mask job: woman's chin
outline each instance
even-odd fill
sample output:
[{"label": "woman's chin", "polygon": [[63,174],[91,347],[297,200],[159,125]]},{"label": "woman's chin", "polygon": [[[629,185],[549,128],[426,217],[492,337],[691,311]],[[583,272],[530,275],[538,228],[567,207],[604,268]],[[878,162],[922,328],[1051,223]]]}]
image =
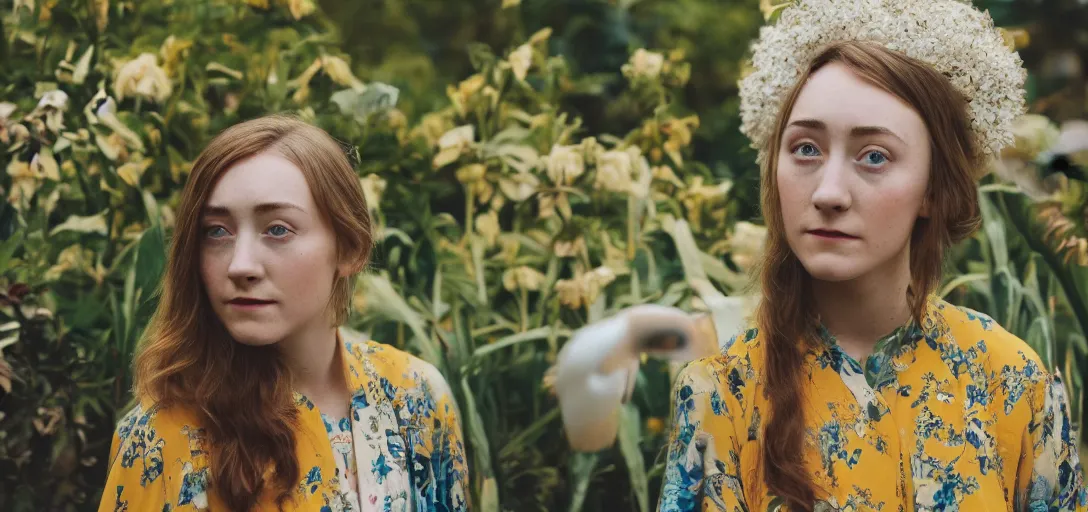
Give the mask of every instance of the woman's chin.
[{"label": "woman's chin", "polygon": [[810,258],[802,259],[802,264],[810,276],[815,280],[836,283],[854,280],[864,273],[860,265],[852,259],[836,255],[823,254]]},{"label": "woman's chin", "polygon": [[228,332],[235,341],[244,345],[257,347],[271,345],[276,343],[284,337],[279,333],[274,331],[267,326],[253,325],[244,325],[242,326],[228,326]]}]

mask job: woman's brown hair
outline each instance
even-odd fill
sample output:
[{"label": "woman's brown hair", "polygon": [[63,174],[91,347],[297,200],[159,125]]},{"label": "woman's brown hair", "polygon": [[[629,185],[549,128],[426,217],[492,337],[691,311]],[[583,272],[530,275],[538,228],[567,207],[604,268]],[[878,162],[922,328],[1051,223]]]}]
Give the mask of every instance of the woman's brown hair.
[{"label": "woman's brown hair", "polygon": [[[261,153],[274,152],[300,168],[319,208],[335,234],[339,260],[353,262],[359,270],[367,263],[372,245],[370,217],[359,179],[341,146],[324,131],[292,117],[274,115],[233,125],[213,139],[195,161],[181,197],[158,305],[134,362],[136,398],[165,408],[178,407],[193,414],[204,431],[210,454],[210,490],[222,498],[230,510],[248,510],[256,506],[264,492],[272,492],[281,508],[300,478],[293,430],[297,421],[290,373],[275,346],[256,347],[234,342],[211,308],[199,271],[201,252],[201,210],[218,180],[236,163]],[[354,276],[330,276],[334,281],[328,309],[330,325],[340,325],[348,314]]]},{"label": "woman's brown hair", "polygon": [[840,63],[850,68],[857,77],[912,105],[924,121],[930,137],[931,156],[929,181],[925,199],[930,215],[918,219],[911,234],[909,263],[911,278],[907,297],[914,320],[922,323],[928,297],[939,283],[946,250],[972,233],[981,224],[975,179],[977,172],[983,165],[966,111],[967,101],[943,75],[924,63],[875,44],[844,41],[824,48],[811,62],[779,111],[774,134],[766,144],[762,169],[762,209],[768,229],[764,260],[758,275],[763,295],[755,316],[765,348],[765,390],[772,409],[765,426],[760,463],[768,494],[782,498],[790,511],[812,511],[817,493],[805,465],[804,365],[806,354],[816,343],[816,318],[811,308],[810,277],[787,243],[776,176],[779,148],[792,109],[808,77],[830,63]]}]

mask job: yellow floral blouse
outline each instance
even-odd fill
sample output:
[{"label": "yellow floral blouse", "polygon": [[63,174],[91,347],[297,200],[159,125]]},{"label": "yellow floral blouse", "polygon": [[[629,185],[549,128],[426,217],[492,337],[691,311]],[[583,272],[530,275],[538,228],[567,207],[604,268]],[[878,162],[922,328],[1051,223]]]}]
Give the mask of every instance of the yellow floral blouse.
[{"label": "yellow floral blouse", "polygon": [[[1048,373],[1030,347],[985,316],[932,298],[922,327],[912,322],[881,340],[863,366],[846,354],[825,329],[821,334],[823,343],[806,358],[807,394],[804,412],[807,425],[805,462],[817,490],[816,511],[1043,511],[1088,510],[1088,498],[1060,377]],[[756,471],[768,402],[761,389],[764,348],[756,328],[733,338],[719,355],[693,362],[682,371],[675,386],[676,410],[660,507],[660,511],[773,511],[778,503],[768,495]]]},{"label": "yellow floral blouse", "polygon": [[[354,465],[345,460],[342,449],[334,450],[325,420],[311,401],[296,393],[301,423],[296,435],[301,478],[288,509],[326,512],[357,511],[432,511],[451,512],[468,510],[467,477],[463,438],[456,405],[445,380],[433,366],[402,351],[357,337],[349,331],[340,331],[345,364],[353,391],[351,411],[349,430],[354,446]],[[110,468],[99,511],[145,511],[226,510],[210,485],[207,448],[203,445],[203,431],[183,410],[163,409],[144,403],[120,420],[112,444]],[[347,467],[354,471],[359,490],[357,501],[348,484],[340,479]],[[274,496],[262,496],[260,510],[274,509]]]}]

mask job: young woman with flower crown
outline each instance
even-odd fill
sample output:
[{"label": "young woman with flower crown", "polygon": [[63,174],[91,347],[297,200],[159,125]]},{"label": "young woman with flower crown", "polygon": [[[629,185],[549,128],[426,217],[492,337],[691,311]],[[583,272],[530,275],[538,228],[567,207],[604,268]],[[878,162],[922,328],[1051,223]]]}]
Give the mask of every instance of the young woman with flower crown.
[{"label": "young woman with flower crown", "polygon": [[358,177],[337,142],[320,129],[293,118],[272,115],[235,125],[216,137],[196,159],[181,198],[160,302],[134,363],[137,406],[118,423],[100,511],[262,510],[353,511],[467,511],[467,476],[461,428],[456,407],[447,384],[432,365],[338,327],[347,316],[354,276],[365,267],[372,246],[370,215]]},{"label": "young woman with flower crown", "polygon": [[[721,344],[721,353],[689,363],[675,382],[675,413],[660,505],[661,511],[868,510],[961,510],[970,511],[1087,510],[1088,502],[1064,388],[1059,376],[1047,372],[1031,348],[982,314],[951,305],[934,296],[947,250],[981,224],[976,185],[987,158],[1011,140],[1010,123],[1022,112],[1024,75],[1018,55],[1006,48],[988,16],[961,2],[950,0],[801,0],[784,9],[777,24],[764,28],[754,48],[753,72],[740,83],[743,129],[761,151],[763,212],[769,232],[760,274],[761,296],[751,329]],[[679,330],[697,345],[715,337],[714,320],[664,308],[639,306],[584,332],[601,343]]]}]

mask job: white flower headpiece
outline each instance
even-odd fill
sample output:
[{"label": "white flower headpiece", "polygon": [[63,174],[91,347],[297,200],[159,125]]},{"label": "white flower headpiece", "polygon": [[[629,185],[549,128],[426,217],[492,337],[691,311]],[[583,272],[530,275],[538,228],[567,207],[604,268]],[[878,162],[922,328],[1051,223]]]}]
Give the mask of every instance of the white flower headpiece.
[{"label": "white flower headpiece", "polygon": [[742,131],[763,154],[762,147],[775,128],[775,120],[786,96],[810,61],[824,45],[842,41],[860,41],[873,42],[933,66],[969,99],[968,114],[980,149],[987,155],[997,155],[1004,146],[1013,143],[1012,122],[1025,112],[1024,84],[1026,76],[1020,56],[1008,47],[989,15],[964,2],[955,0],[799,0],[782,11],[778,21],[761,29],[759,38],[753,47],[752,72],[739,82]]}]

